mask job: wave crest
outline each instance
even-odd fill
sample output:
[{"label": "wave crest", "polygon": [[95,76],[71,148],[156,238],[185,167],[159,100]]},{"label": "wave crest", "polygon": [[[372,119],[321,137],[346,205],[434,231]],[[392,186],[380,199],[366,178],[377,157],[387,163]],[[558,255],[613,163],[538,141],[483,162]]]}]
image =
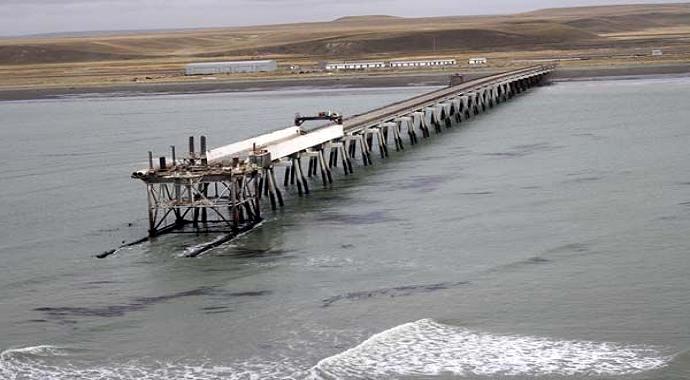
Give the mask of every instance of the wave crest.
[{"label": "wave crest", "polygon": [[429,319],[425,319],[401,325],[373,336],[356,347],[322,360],[311,370],[314,378],[355,378],[366,377],[383,378],[401,376],[427,376],[450,374],[459,376],[476,375],[504,376],[571,375],[629,375],[666,366],[670,358],[662,355],[655,349],[639,346],[626,346],[610,343],[556,340],[545,338],[522,336],[502,336],[478,332],[439,323]]}]

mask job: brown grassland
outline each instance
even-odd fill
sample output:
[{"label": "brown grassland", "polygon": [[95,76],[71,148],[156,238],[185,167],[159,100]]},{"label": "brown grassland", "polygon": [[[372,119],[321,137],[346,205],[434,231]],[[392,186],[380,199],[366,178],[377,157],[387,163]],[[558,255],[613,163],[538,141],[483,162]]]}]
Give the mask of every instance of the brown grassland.
[{"label": "brown grassland", "polygon": [[[567,67],[600,67],[616,65],[627,66],[690,63],[690,3],[679,4],[633,5],[550,9],[504,16],[457,16],[426,18],[401,18],[385,16],[347,17],[329,22],[154,32],[67,35],[0,39],[0,89],[57,88],[119,85],[130,83],[192,83],[203,79],[183,76],[183,65],[192,62],[250,59],[276,59],[280,66],[279,72],[269,73],[222,75],[214,79],[222,81],[291,78],[307,79],[328,76],[392,75],[390,71],[330,74],[317,71],[319,61],[368,60],[432,57],[454,57],[461,65],[449,71],[472,71],[465,63],[470,56],[483,56],[489,59],[489,68],[494,70],[555,59]],[[663,56],[651,56],[652,49],[662,49]],[[298,65],[303,73],[289,70],[290,65]]]}]

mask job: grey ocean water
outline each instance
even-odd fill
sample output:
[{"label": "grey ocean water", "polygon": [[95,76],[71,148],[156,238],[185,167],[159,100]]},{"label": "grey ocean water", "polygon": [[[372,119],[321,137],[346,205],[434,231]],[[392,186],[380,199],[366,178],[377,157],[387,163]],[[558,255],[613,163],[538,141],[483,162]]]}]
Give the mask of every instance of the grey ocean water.
[{"label": "grey ocean water", "polygon": [[425,88],[302,90],[247,93],[78,98],[0,103],[0,190],[0,379],[72,379],[456,378],[690,379],[690,79],[666,79],[564,83],[538,88],[372,167],[357,167],[355,177],[338,176],[333,189],[316,191],[305,199],[290,194],[287,208],[268,217],[259,229],[196,260],[178,257],[187,246],[212,237],[168,236],[97,261],[93,255],[146,234],[144,185],[127,178],[131,171],[145,164],[147,149],[164,152],[171,143],[183,144],[187,135],[207,134],[211,147],[288,125],[294,114],[330,109],[352,114],[430,90]]}]

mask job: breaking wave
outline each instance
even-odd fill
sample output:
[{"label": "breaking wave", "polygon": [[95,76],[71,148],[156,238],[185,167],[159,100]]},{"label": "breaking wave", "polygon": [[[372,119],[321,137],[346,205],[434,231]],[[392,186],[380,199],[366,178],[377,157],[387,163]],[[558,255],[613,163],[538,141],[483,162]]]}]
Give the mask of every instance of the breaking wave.
[{"label": "breaking wave", "polygon": [[439,323],[429,319],[425,319],[401,325],[373,336],[356,347],[322,360],[310,370],[314,378],[386,378],[402,376],[427,376],[440,375],[473,376],[608,375],[630,375],[665,366],[670,359],[652,348],[583,341],[568,341],[526,336],[504,336],[488,334]]},{"label": "breaking wave", "polygon": [[270,360],[259,359],[220,365],[211,362],[193,363],[178,362],[172,363],[139,360],[126,363],[97,366],[79,361],[80,351],[52,346],[38,346],[7,350],[0,354],[0,378],[9,380],[30,379],[152,379],[326,379],[395,378],[409,376],[453,375],[458,376],[585,376],[589,375],[610,376],[627,376],[666,366],[672,358],[651,347],[584,341],[573,341],[514,335],[495,335],[443,324],[427,319],[401,325],[374,335],[353,348],[321,360],[313,368],[304,356],[296,354],[292,357],[277,357]]},{"label": "breaking wave", "polygon": [[216,365],[209,363],[192,364],[179,362],[175,363],[155,362],[146,363],[135,361],[118,365],[96,366],[82,366],[69,359],[78,351],[54,346],[43,345],[9,350],[0,353],[0,380],[27,380],[31,379],[70,380],[76,379],[85,380],[108,380],[133,379],[152,380],[175,379],[197,380],[216,379],[241,380],[268,379],[301,379],[306,377],[306,371],[298,369],[290,359],[280,359],[273,361],[252,360],[228,365]]}]

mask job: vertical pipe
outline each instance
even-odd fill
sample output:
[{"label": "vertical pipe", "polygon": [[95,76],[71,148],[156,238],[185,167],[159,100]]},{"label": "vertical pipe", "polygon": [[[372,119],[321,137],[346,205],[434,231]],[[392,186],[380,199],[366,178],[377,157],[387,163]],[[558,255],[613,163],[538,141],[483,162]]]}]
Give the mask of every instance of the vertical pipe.
[{"label": "vertical pipe", "polygon": [[191,180],[190,180],[188,185],[187,183],[187,190],[189,194],[190,206],[191,207],[193,207],[193,227],[198,230],[199,212],[199,208],[195,206],[196,197],[193,191],[194,186]]},{"label": "vertical pipe", "polygon": [[[207,207],[203,207],[202,209],[201,207],[201,219],[202,223],[206,224],[208,219],[207,211]],[[205,183],[201,185],[201,187],[203,196],[206,198],[208,197],[208,190],[209,184]]]},{"label": "vertical pipe", "polygon": [[189,136],[189,145],[188,143],[189,151],[189,156],[190,162],[193,166],[195,162],[194,157],[195,159],[195,147],[194,138],[193,136]]},{"label": "vertical pipe", "polygon": [[172,145],[170,146],[171,150],[172,162],[172,166],[176,166],[176,150],[174,145]]},{"label": "vertical pipe", "polygon": [[175,212],[176,220],[175,222],[178,227],[178,228],[182,226],[184,222],[179,206],[181,200],[180,195],[181,197],[181,185],[177,182],[175,182],[174,187],[174,198],[175,202],[178,206],[175,207]]},{"label": "vertical pipe", "polygon": [[246,220],[245,215],[243,208],[244,200],[244,176],[238,176],[237,180],[236,178],[237,186],[236,197],[237,205],[236,209],[239,215],[239,222],[243,224]]},{"label": "vertical pipe", "polygon": [[260,204],[261,190],[259,187],[259,180],[262,176],[256,173],[252,176],[254,176],[254,200],[253,204],[254,208],[254,222],[259,222],[261,218],[261,209]]},{"label": "vertical pipe", "polygon": [[167,168],[166,162],[166,158],[163,156],[161,157],[159,157],[159,166],[160,170],[166,170]]},{"label": "vertical pipe", "polygon": [[150,238],[154,237],[156,236],[155,225],[154,207],[153,203],[154,203],[152,192],[153,192],[153,184],[147,184],[147,193],[148,211],[149,227],[148,234]]},{"label": "vertical pipe", "polygon": [[235,232],[238,228],[240,223],[239,211],[237,205],[237,194],[236,181],[231,177],[230,186],[230,211],[233,225],[231,227]]},{"label": "vertical pipe", "polygon": [[154,166],[153,165],[153,155],[152,151],[149,151],[148,153],[149,165],[149,169],[152,170],[153,170]]},{"label": "vertical pipe", "polygon": [[201,164],[205,166],[207,165],[207,161],[206,154],[207,150],[206,141],[206,136],[201,135],[203,136],[200,136],[200,148]]}]

